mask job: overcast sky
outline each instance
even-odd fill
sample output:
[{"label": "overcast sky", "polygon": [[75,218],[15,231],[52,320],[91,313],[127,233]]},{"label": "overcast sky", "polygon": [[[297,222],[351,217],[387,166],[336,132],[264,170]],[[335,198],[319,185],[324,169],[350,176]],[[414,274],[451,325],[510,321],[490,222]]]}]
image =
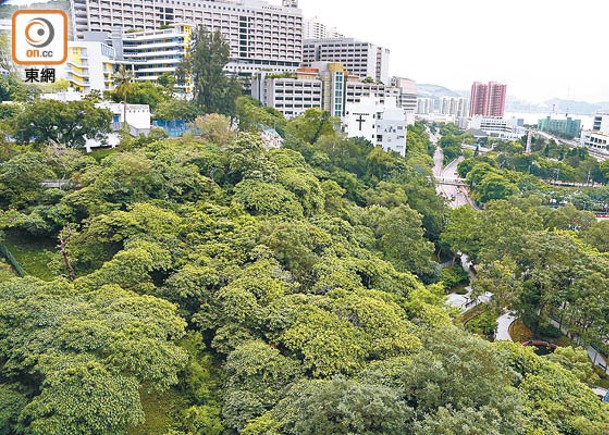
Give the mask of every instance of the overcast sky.
[{"label": "overcast sky", "polygon": [[[469,89],[472,81],[500,81],[508,84],[509,96],[537,102],[553,97],[583,100],[592,102],[609,101],[609,35],[608,31],[609,4],[607,0],[343,0],[300,0],[300,6],[307,17],[317,16],[324,23],[338,27],[344,34],[375,43],[391,49],[390,74],[414,78],[417,82],[443,85],[453,89]],[[14,0],[9,3],[27,2],[32,0]],[[282,0],[268,0],[279,5]]]},{"label": "overcast sky", "polygon": [[492,80],[508,83],[508,95],[535,102],[554,97],[586,100],[592,102],[609,101],[609,2],[604,0],[373,0],[300,0],[300,6],[307,17],[318,16],[322,22],[338,27],[342,33],[391,48],[390,74],[412,78],[420,83],[433,83],[456,89],[469,89],[473,80],[487,81]]}]

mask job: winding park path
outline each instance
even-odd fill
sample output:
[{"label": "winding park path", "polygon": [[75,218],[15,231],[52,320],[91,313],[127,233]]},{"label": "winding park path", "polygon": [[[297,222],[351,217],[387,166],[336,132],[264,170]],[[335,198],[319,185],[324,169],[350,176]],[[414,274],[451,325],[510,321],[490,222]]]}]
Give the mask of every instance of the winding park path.
[{"label": "winding park path", "polygon": [[[593,364],[601,368],[609,375],[609,367],[607,362],[603,356],[592,346],[588,346],[586,349],[588,355]],[[572,334],[563,326],[554,320],[551,320],[552,325],[561,330],[562,333],[568,337],[572,337]],[[581,346],[584,347],[581,343],[579,337],[575,337],[574,341]]]},{"label": "winding park path", "polygon": [[[513,341],[510,335],[509,330],[510,326],[518,319],[513,312],[508,312],[497,319],[497,330],[495,339],[498,341]],[[609,366],[604,358],[596,349],[589,345],[586,349],[588,356],[594,365],[601,368],[609,375]],[[552,321],[553,326],[561,329],[564,335],[570,336],[569,331],[564,328],[561,328],[558,322]],[[577,344],[581,344],[577,338],[576,340]]]},{"label": "winding park path", "polygon": [[508,312],[497,319],[497,327],[495,339],[498,341],[513,341],[510,335],[509,330],[510,326],[518,319],[513,312]]}]

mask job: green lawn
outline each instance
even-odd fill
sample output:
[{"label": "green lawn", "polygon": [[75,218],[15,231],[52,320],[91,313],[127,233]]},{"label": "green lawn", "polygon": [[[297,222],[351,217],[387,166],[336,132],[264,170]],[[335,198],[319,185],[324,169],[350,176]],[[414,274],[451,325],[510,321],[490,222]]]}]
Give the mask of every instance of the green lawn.
[{"label": "green lawn", "polygon": [[4,242],[17,260],[22,266],[28,275],[34,276],[44,280],[52,280],[55,276],[51,271],[47,265],[52,258],[55,248],[55,241],[47,239],[36,239],[28,237],[17,231],[7,231]]}]

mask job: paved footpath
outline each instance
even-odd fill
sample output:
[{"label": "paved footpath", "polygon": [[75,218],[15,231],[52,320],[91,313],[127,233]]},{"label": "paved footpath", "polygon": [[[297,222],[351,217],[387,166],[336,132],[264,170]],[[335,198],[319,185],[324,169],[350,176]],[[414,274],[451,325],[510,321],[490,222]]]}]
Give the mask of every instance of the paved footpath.
[{"label": "paved footpath", "polygon": [[500,341],[513,341],[509,333],[509,328],[517,319],[513,312],[508,312],[497,319],[497,330],[495,340]]},{"label": "paved footpath", "polygon": [[448,304],[456,307],[464,311],[468,310],[481,304],[490,302],[493,296],[491,293],[487,292],[480,296],[476,298],[472,297],[473,290],[471,286],[466,287],[467,293],[464,295],[460,295],[455,293],[448,295]]},{"label": "paved footpath", "polygon": [[[509,328],[511,324],[517,320],[513,312],[508,312],[497,319],[497,330],[495,339],[498,341],[513,341],[509,333]],[[609,365],[602,355],[597,352],[592,346],[588,346],[586,350],[591,361],[597,366],[603,369],[609,375]],[[556,321],[552,321],[552,324],[559,329],[560,325]],[[565,335],[569,335],[569,332],[564,328],[560,328]],[[574,340],[579,344],[579,339]]]},{"label": "paved footpath", "polygon": [[[586,349],[588,355],[593,364],[603,369],[605,373],[609,374],[609,365],[602,355],[598,352],[592,346],[588,346]],[[570,336],[569,331],[554,320],[551,320],[552,325],[561,330],[566,336]],[[579,337],[575,337],[575,342],[581,346],[582,345],[580,341]]]}]

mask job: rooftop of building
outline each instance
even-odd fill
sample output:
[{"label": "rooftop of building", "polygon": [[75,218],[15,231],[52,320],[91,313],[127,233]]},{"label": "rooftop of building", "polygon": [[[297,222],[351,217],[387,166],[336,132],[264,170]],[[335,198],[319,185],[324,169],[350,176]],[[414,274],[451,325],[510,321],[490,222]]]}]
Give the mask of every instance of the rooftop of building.
[{"label": "rooftop of building", "polygon": [[317,44],[327,44],[336,45],[353,44],[375,46],[376,44],[351,37],[338,37],[334,38],[312,38],[304,39],[303,42],[305,45],[310,44],[310,45]]},{"label": "rooftop of building", "polygon": [[571,116],[567,114],[550,114],[552,115],[547,115],[544,117],[540,118],[540,121],[546,120],[557,121],[569,121],[567,120],[576,121],[580,121],[580,119],[574,118]]}]

